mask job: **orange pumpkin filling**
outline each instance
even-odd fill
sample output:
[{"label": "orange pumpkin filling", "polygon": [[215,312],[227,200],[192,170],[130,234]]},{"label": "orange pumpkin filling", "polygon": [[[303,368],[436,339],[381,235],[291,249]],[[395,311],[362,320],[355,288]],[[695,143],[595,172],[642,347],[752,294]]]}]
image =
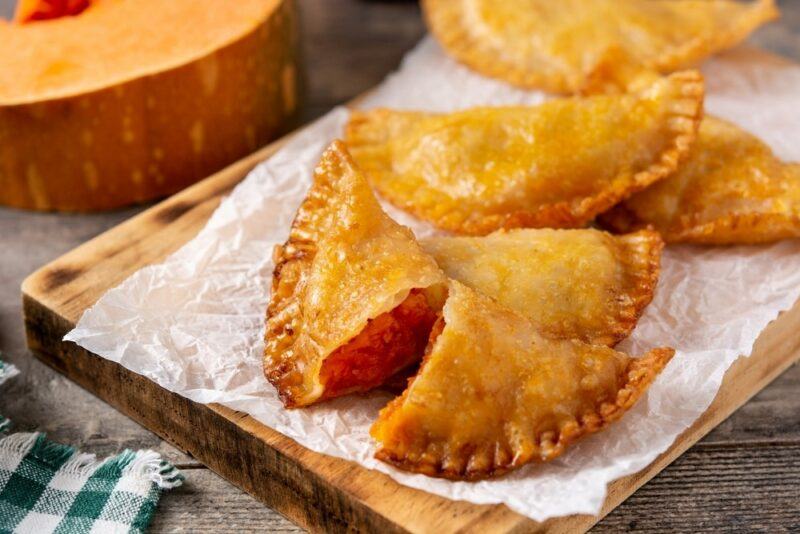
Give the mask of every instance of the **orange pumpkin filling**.
[{"label": "orange pumpkin filling", "polygon": [[78,15],[90,6],[92,2],[98,0],[19,0],[16,10],[14,19],[16,23],[22,24],[31,22],[54,19],[66,16],[71,16]]},{"label": "orange pumpkin filling", "polygon": [[427,361],[434,346],[438,338],[442,333],[446,324],[443,316],[437,314],[436,319],[429,333],[424,351],[424,355],[419,364],[413,368],[416,371],[412,374],[399,373],[391,378],[387,384],[390,391],[399,395],[393,399],[381,410],[379,418],[373,425],[370,430],[370,435],[381,443],[384,440],[382,431],[383,427],[377,423],[388,420],[392,414],[400,408],[408,397],[408,393],[413,382]]},{"label": "orange pumpkin filling", "polygon": [[320,373],[320,380],[325,386],[324,398],[332,398],[349,392],[366,390],[380,385],[400,370],[418,361],[424,350],[431,330],[438,316],[430,306],[426,297],[420,290],[414,289],[402,303],[392,310],[370,320],[365,328],[345,345],[337,349],[324,360]]}]

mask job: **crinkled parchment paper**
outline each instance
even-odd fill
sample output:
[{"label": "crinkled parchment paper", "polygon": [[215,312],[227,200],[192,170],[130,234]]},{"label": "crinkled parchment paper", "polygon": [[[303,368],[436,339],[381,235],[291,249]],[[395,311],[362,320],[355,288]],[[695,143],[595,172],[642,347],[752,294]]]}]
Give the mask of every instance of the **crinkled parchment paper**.
[{"label": "crinkled parchment paper", "polygon": [[[294,213],[309,185],[313,168],[326,144],[341,134],[349,112],[339,107],[295,137],[281,151],[253,171],[222,204],[198,236],[162,264],[146,267],[106,294],[84,316],[66,338],[197,402],[216,402],[244,412],[315,451],[350,460],[385,473],[401,483],[443,496],[478,503],[501,503],[536,520],[576,513],[597,514],[610,481],[644,468],[710,405],[726,370],[740,354],[749,354],[760,331],[782,310],[790,308],[800,295],[800,241],[789,241],[767,246],[723,248],[672,246],[666,250],[657,294],[632,336],[620,348],[637,354],[656,346],[676,346],[678,354],[642,401],[613,428],[582,441],[553,463],[529,466],[497,480],[474,483],[453,482],[407,474],[374,460],[368,427],[389,397],[383,393],[348,397],[310,409],[286,411],[261,373],[263,317],[268,298],[273,244],[284,242]],[[800,67],[769,60],[743,48],[714,59],[704,68],[708,86],[707,110],[735,122],[766,140],[782,158],[800,162]],[[479,76],[454,63],[428,38],[407,56],[404,65],[362,103],[364,107],[384,106],[430,110],[449,110],[483,104],[537,103],[545,99],[542,93],[522,91]],[[390,214],[423,235],[431,228],[392,208]]]}]

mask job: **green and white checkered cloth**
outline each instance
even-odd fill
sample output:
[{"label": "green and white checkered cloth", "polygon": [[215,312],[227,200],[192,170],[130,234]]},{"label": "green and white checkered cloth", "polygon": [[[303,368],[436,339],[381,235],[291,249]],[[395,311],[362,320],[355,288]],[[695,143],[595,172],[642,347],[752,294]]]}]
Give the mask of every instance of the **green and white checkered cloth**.
[{"label": "green and white checkered cloth", "polygon": [[0,532],[56,534],[90,533],[135,533],[144,532],[154,513],[162,489],[179,486],[183,479],[177,469],[161,459],[159,454],[152,451],[127,451],[101,462],[96,461],[94,455],[78,453],[73,448],[48,441],[42,433],[17,433],[0,441]]},{"label": "green and white checkered cloth", "polygon": [[[0,440],[0,533],[72,534],[95,533],[143,533],[152,519],[162,490],[175,487],[182,483],[183,477],[178,470],[153,451],[127,451],[103,461],[97,461],[94,455],[79,453],[74,448],[49,441],[43,433],[16,433]],[[3,374],[0,366],[0,383]]]}]

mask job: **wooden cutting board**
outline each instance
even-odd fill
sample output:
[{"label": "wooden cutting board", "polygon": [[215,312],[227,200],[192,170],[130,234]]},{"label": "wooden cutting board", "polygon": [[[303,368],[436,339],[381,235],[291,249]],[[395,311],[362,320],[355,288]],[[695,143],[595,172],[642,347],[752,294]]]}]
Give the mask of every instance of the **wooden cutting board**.
[{"label": "wooden cutting board", "polygon": [[274,153],[287,139],[283,139],[155,206],[68,253],[29,276],[22,284],[24,319],[29,347],[40,359],[179,448],[186,451],[220,475],[305,528],[315,531],[424,532],[581,532],[588,529],[800,358],[800,303],[764,329],[750,358],[740,358],[730,369],[713,404],[675,443],[644,470],[612,483],[600,516],[578,515],[536,523],[500,505],[477,505],[453,501],[400,485],[387,476],[346,461],[314,453],[241,413],[216,405],[202,405],[165,390],[149,380],[62,339],[88,307],[138,269],[162,260],[197,234],[221,200],[255,164]]}]

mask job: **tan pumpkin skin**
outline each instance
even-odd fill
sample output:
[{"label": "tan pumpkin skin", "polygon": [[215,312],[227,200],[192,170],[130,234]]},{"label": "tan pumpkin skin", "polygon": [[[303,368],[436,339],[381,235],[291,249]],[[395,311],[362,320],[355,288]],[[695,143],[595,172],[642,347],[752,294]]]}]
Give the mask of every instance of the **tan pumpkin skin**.
[{"label": "tan pumpkin skin", "polygon": [[89,93],[31,103],[0,106],[0,204],[26,209],[82,212],[111,209],[171,194],[227,166],[278,136],[297,107],[298,89],[297,20],[294,0],[284,0],[252,31],[216,51],[189,63]]}]

